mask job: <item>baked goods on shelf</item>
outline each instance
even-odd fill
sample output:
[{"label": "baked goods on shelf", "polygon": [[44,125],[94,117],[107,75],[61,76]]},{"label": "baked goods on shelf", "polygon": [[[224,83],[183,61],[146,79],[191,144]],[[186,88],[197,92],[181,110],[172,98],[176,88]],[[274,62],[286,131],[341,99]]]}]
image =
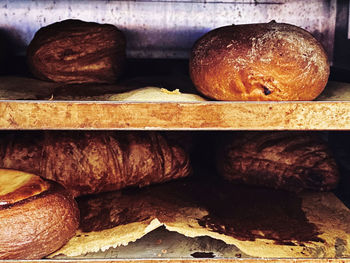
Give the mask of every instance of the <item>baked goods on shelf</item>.
[{"label": "baked goods on shelf", "polygon": [[177,141],[165,133],[147,132],[104,132],[58,131],[44,132],[39,131],[35,132],[24,132],[4,134],[0,140],[0,167],[16,169],[33,173],[60,183],[75,196],[90,194],[121,189],[128,186],[143,186],[155,183],[159,183],[187,176],[191,174],[191,169],[189,157],[184,147]]},{"label": "baked goods on shelf", "polygon": [[326,143],[319,138],[317,134],[306,132],[290,132],[286,131],[278,132],[242,132],[227,136],[219,148],[217,158],[217,167],[219,174],[231,182],[264,186],[279,189],[284,189],[294,191],[299,191],[305,189],[320,191],[332,190],[336,188],[339,178],[339,174],[337,165]]},{"label": "baked goods on shelf", "polygon": [[272,22],[268,23],[226,26],[212,30],[196,41],[191,52],[189,69],[192,80],[197,89],[207,97],[219,100],[255,100],[259,101],[302,100],[314,100],[322,91],[326,85],[330,71],[327,55],[319,42],[308,32],[298,27],[288,24]]},{"label": "baked goods on shelf", "polygon": [[[3,136],[0,140],[0,167],[9,167],[37,173],[45,177],[59,182],[66,186],[74,196],[91,194],[120,189],[129,186],[142,186],[187,176],[191,171],[186,151],[180,146],[157,133],[145,133],[139,136],[136,132],[121,133],[107,132],[32,132],[19,136]],[[255,31],[243,29],[249,35],[239,39],[250,39],[255,50],[245,52],[246,45],[240,45],[249,59],[244,61],[238,54],[239,61],[234,65],[243,66],[234,72],[237,81],[230,79],[231,74],[219,65],[214,65],[214,75],[220,83],[201,87],[194,81],[201,92],[210,98],[229,100],[311,100],[321,92],[328,78],[329,68],[326,56],[320,45],[310,36],[303,31],[288,25],[270,23],[263,26],[269,26],[276,39],[269,43],[277,53],[278,63],[267,63],[272,55],[265,50],[267,40],[266,36],[259,38],[250,37],[248,32]],[[319,228],[313,225],[311,211],[315,200],[324,198],[319,196],[311,197],[305,210],[309,212],[308,217],[302,217],[303,225],[283,210],[282,214],[293,222],[292,236],[285,238],[285,228],[290,226],[282,225],[277,234],[269,229],[261,230],[253,227],[261,222],[252,217],[247,234],[242,229],[240,223],[245,222],[246,218],[237,218],[238,226],[232,223],[233,218],[231,214],[227,215],[227,221],[216,209],[222,195],[212,207],[209,199],[209,205],[201,206],[195,201],[190,205],[195,208],[186,210],[187,199],[182,206],[177,206],[177,196],[172,204],[176,209],[165,210],[170,216],[164,213],[159,216],[160,209],[154,209],[155,215],[142,217],[147,224],[153,222],[164,224],[169,228],[192,236],[206,234],[240,246],[254,256],[262,255],[255,241],[266,249],[264,256],[281,256],[305,257],[304,252],[309,256],[316,257],[319,250],[326,251],[323,256],[335,256],[337,252],[335,247],[337,237],[331,236],[329,243],[323,243],[323,235],[328,236],[325,225],[331,225],[326,216],[320,216]],[[46,42],[47,31],[43,30],[31,44],[28,51],[28,58],[34,75],[42,79],[70,83],[106,82],[113,83],[119,75],[122,66],[113,61],[100,59],[96,52],[113,57],[117,51],[123,62],[124,50],[112,51],[92,50],[91,57],[81,60],[93,45],[84,47],[72,43],[59,49],[56,41]],[[247,176],[248,180],[267,186],[297,191],[304,188],[315,190],[328,190],[334,188],[338,180],[338,175],[334,161],[329,158],[323,146],[317,145],[317,150],[309,152],[306,148],[307,155],[303,157],[306,164],[289,167],[283,166],[283,159],[272,165],[265,160],[249,156],[252,152],[241,154],[242,158],[247,157],[249,163],[238,158],[238,166],[253,170],[256,174]],[[134,210],[128,210],[131,202],[126,198],[126,208],[120,209],[120,194],[108,193],[111,197],[110,218],[116,223],[130,223],[123,219],[124,213],[131,213],[133,219],[138,219],[134,215]],[[42,64],[40,56],[45,59],[46,55],[51,56],[51,52],[60,51],[64,62],[54,57],[52,65]],[[292,45],[300,40],[314,45],[312,51],[302,45],[297,46],[304,52],[299,58],[294,52],[302,52]],[[304,216],[300,198],[285,193],[291,202],[296,201],[300,214]],[[225,62],[232,66],[220,50],[212,60],[218,63]],[[298,236],[304,230],[293,226],[306,226],[313,231],[305,231],[306,238]],[[250,191],[251,208],[254,204],[258,191]],[[32,51],[40,45],[49,47],[38,53]],[[265,71],[276,72],[269,66],[278,68],[276,75],[264,75]],[[234,48],[236,43],[224,43],[223,47],[227,49]],[[234,186],[225,193],[241,193]],[[141,204],[139,197],[135,197],[134,209]],[[208,191],[197,191],[198,196],[208,195]],[[340,230],[341,237],[347,240],[346,231]],[[239,97],[218,97],[216,94],[232,95]],[[295,147],[294,141],[289,145],[284,145],[285,149]],[[259,146],[257,151],[263,151],[270,146]],[[95,216],[103,221],[103,215],[98,211]],[[275,227],[270,220],[264,220],[269,227]],[[267,176],[257,179],[252,177],[257,174]],[[207,77],[199,76],[200,81],[208,81]],[[191,68],[191,78],[198,72]],[[106,244],[91,242],[101,248]],[[266,202],[259,207],[269,207],[270,203]],[[69,39],[64,31],[62,41]],[[298,152],[293,151],[292,157],[298,157]],[[105,201],[97,196],[97,203]],[[166,217],[163,221],[157,221],[161,216]],[[213,65],[205,62],[204,68]],[[196,58],[192,57],[191,63],[196,63]],[[66,69],[63,65],[70,65],[71,69]],[[238,204],[241,196],[235,196]],[[334,200],[333,196],[328,196],[327,200]],[[280,218],[271,213],[269,217]],[[77,41],[84,37],[78,34]],[[328,215],[328,211],[317,215]],[[228,179],[236,180],[231,174]],[[129,233],[130,229],[124,228],[125,232]],[[85,36],[89,39],[90,30]],[[77,235],[77,239],[86,237]],[[83,114],[76,112],[83,119]],[[273,156],[280,154],[277,150]],[[73,51],[72,46],[79,48]],[[249,67],[244,63],[252,63]],[[189,223],[185,224],[179,218]],[[149,201],[146,197],[142,201]],[[150,204],[154,204],[152,197]],[[322,205],[320,211],[325,210]],[[259,59],[254,56],[258,53]],[[176,187],[175,192],[181,189]],[[298,64],[293,66],[290,62]],[[217,118],[221,117],[219,112]]]},{"label": "baked goods on shelf", "polygon": [[116,26],[108,24],[100,24],[92,22],[86,22],[79,20],[69,19],[46,26],[37,31],[27,50],[27,59],[30,70],[38,79],[67,83],[114,83],[121,74],[123,69],[126,55],[126,40],[124,34]]},{"label": "baked goods on shelf", "polygon": [[71,194],[58,184],[52,181],[45,180],[36,175],[14,170],[0,169],[0,259],[39,259],[55,251],[65,244],[75,233],[78,228],[79,222],[79,211],[76,203]]}]

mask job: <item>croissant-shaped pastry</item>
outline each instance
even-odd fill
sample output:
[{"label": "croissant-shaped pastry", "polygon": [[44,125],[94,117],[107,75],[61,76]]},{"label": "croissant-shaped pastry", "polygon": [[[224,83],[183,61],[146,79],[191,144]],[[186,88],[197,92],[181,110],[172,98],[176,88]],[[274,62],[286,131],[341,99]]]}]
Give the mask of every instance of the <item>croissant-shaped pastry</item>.
[{"label": "croissant-shaped pastry", "polygon": [[187,152],[173,139],[165,134],[153,132],[116,132],[48,131],[44,132],[38,131],[31,132],[16,132],[9,134],[4,134],[0,139],[0,167],[20,170],[33,173],[60,183],[71,191],[73,195],[77,196],[121,189],[130,186],[142,186],[187,176],[191,173],[191,169]]},{"label": "croissant-shaped pastry", "polygon": [[219,172],[223,177],[232,182],[263,186],[278,189],[283,189],[293,191],[299,191],[306,189],[321,191],[331,190],[335,188],[339,178],[339,174],[336,163],[329,150],[326,143],[316,134],[308,132],[254,132],[236,133],[225,141],[225,145],[219,151],[217,161],[217,167]]}]

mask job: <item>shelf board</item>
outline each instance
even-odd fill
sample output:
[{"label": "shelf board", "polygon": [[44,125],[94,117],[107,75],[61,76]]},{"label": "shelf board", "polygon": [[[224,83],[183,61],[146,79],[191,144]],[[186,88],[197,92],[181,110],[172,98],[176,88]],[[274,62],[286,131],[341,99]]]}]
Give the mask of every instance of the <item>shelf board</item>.
[{"label": "shelf board", "polygon": [[223,258],[212,258],[192,259],[170,258],[154,258],[150,259],[78,259],[76,260],[72,259],[64,260],[66,259],[52,260],[48,259],[42,260],[7,260],[3,262],[10,263],[34,263],[38,262],[53,263],[66,263],[70,262],[79,263],[90,263],[94,262],[99,263],[112,263],[116,262],[141,263],[159,263],[157,262],[176,263],[201,263],[205,262],[226,263],[263,263],[267,262],[282,263],[291,263],[289,262],[298,263],[349,263],[350,259],[346,258],[341,258],[337,259],[333,258],[325,259],[301,259],[295,258],[291,259],[281,258],[271,258],[251,259],[233,258],[229,259]]},{"label": "shelf board", "polygon": [[0,129],[116,129],[139,130],[268,130],[329,130],[350,129],[350,102],[335,102],[325,101],[303,102],[209,102],[187,103],[141,103],[90,101],[6,101],[0,101]]},{"label": "shelf board", "polygon": [[[124,91],[131,88],[113,85],[95,86],[70,86],[56,83],[52,83],[21,77],[0,77],[0,129],[83,129],[87,130],[96,129],[111,130],[115,129],[138,130],[350,130],[350,84],[344,83],[330,82],[324,92],[317,101],[297,102],[290,101],[286,102],[221,102],[215,101],[193,102],[132,102],[106,101],[100,100],[102,94]],[[90,93],[100,96],[84,96]]]}]

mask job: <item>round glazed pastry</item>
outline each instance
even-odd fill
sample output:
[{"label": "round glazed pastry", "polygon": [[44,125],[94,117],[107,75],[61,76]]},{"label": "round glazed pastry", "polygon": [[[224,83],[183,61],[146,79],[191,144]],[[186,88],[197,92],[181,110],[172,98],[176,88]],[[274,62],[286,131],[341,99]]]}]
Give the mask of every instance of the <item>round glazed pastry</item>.
[{"label": "round glazed pastry", "polygon": [[75,233],[79,224],[79,211],[76,202],[68,192],[61,186],[51,181],[45,180],[35,175],[14,170],[0,169],[0,259],[39,259],[55,251],[65,244]]},{"label": "round glazed pastry", "polygon": [[29,67],[34,76],[43,80],[66,83],[112,83],[116,81],[122,72],[124,65],[126,53],[126,41],[123,33],[114,25],[80,21],[81,20],[63,20],[65,21],[55,23],[42,28],[36,33],[27,50],[27,58]]},{"label": "round glazed pastry", "polygon": [[273,21],[269,23],[225,26],[209,32],[196,41],[191,52],[189,69],[191,78],[197,89],[206,96],[218,100],[255,100],[259,101],[302,100],[313,100],[320,94],[325,87],[328,80],[330,69],[327,55],[319,42],[308,32],[298,27],[289,24],[277,23]]}]

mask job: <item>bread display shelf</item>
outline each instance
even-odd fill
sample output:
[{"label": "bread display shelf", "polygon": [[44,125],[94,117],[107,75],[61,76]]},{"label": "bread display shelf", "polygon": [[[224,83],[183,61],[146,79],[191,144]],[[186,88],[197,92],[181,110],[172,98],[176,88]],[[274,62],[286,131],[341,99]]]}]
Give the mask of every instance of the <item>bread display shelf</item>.
[{"label": "bread display shelf", "polygon": [[[176,21],[172,27],[161,28],[158,26],[161,16],[151,16],[157,20],[154,27],[152,21],[133,23],[132,18],[122,22],[125,17],[123,6],[113,5],[112,21],[108,19],[108,11],[98,4],[89,4],[83,8],[69,5],[68,17],[84,19],[85,21],[92,21],[117,24],[126,35],[128,41],[127,49],[128,61],[126,62],[125,70],[117,79],[113,77],[112,82],[119,81],[115,84],[62,84],[32,79],[34,76],[47,81],[49,78],[43,78],[34,72],[30,60],[32,56],[30,52],[23,52],[29,43],[38,26],[29,32],[24,40],[22,30],[14,27],[12,22],[5,21],[3,25],[5,32],[15,33],[14,43],[23,47],[21,52],[17,52],[17,47],[7,49],[7,43],[4,46],[5,53],[12,53],[3,57],[12,59],[0,68],[4,74],[24,74],[32,78],[0,76],[0,130],[12,130],[3,134],[18,133],[14,135],[16,138],[24,139],[20,136],[26,133],[19,130],[58,130],[56,131],[46,132],[43,133],[75,133],[79,136],[77,130],[100,130],[91,134],[103,134],[105,130],[125,130],[128,132],[134,130],[189,131],[235,131],[235,130],[350,130],[350,93],[347,99],[347,90],[350,86],[330,83],[329,88],[315,101],[258,102],[258,101],[214,101],[215,100],[185,102],[184,101],[173,102],[165,100],[164,101],[151,102],[147,100],[135,102],[129,100],[121,101],[116,94],[138,88],[144,88],[153,85],[128,82],[130,77],[151,77],[154,73],[179,79],[169,86],[163,84],[161,80],[154,86],[167,89],[171,94],[172,90],[199,95],[188,75],[187,54],[195,38],[213,26],[202,21],[198,25],[193,19],[189,23],[177,15],[188,8],[181,10],[181,1],[178,1],[174,10],[168,7],[168,3],[165,3],[165,8],[171,12],[167,12],[165,24],[171,24],[172,17],[176,15]],[[236,237],[238,244],[243,243],[257,251],[257,254],[248,254],[240,250],[240,246],[232,248],[237,243],[227,243],[229,241],[218,238],[226,235],[221,231],[227,229],[227,237],[232,230],[229,225],[223,224],[226,222],[224,219],[227,217],[227,222],[233,222],[231,214],[216,214],[217,210],[212,211],[210,205],[219,206],[218,203],[222,202],[223,192],[217,191],[220,187],[214,187],[210,182],[203,182],[218,192],[219,200],[210,201],[206,210],[195,197],[192,204],[187,198],[181,199],[170,195],[165,189],[165,193],[169,194],[169,201],[162,197],[156,192],[155,199],[146,191],[144,195],[137,195],[135,205],[126,198],[126,209],[121,210],[123,196],[116,196],[117,203],[111,202],[112,209],[109,212],[110,222],[118,225],[127,235],[133,235],[135,231],[127,222],[127,216],[122,217],[128,211],[134,212],[133,208],[141,208],[141,215],[146,214],[141,200],[147,205],[149,204],[152,213],[154,208],[155,214],[150,217],[137,219],[137,215],[129,213],[134,221],[129,224],[150,222],[145,237],[126,242],[121,238],[121,232],[114,232],[114,237],[123,241],[105,250],[106,244],[104,242],[109,239],[106,233],[112,232],[112,228],[107,228],[107,231],[94,229],[89,232],[83,228],[83,220],[81,220],[81,228],[75,233],[78,240],[94,238],[100,234],[103,236],[100,244],[95,239],[93,243],[97,247],[99,245],[104,246],[97,251],[84,252],[76,257],[65,253],[52,254],[42,260],[6,260],[5,262],[140,262],[147,263],[159,262],[184,263],[184,262],[238,262],[259,263],[259,262],[350,262],[350,227],[347,223],[346,216],[350,216],[349,209],[338,209],[337,203],[345,207],[341,202],[325,196],[324,198],[332,201],[325,207],[320,199],[310,198],[306,206],[303,198],[295,198],[301,212],[304,204],[309,212],[307,222],[311,224],[315,218],[320,222],[321,229],[326,231],[311,234],[325,234],[325,239],[309,239],[317,245],[308,247],[301,243],[290,242],[282,245],[272,240],[274,246],[269,246],[269,228],[265,237],[264,230],[253,228],[252,233],[264,236],[255,243],[247,237],[247,240],[240,240],[241,236]],[[50,62],[57,63],[51,67],[44,64],[42,67],[45,70],[52,69],[55,74],[60,71],[58,64],[66,66],[73,57],[73,64],[77,57],[78,66],[88,70],[87,77],[91,77],[91,70],[95,67],[102,81],[100,83],[107,81],[108,72],[99,68],[104,62],[101,60],[92,66],[88,65],[88,60],[93,58],[100,59],[106,53],[108,58],[120,57],[114,55],[108,47],[110,39],[98,38],[91,52],[83,45],[83,40],[72,44],[72,36],[67,36],[65,30],[63,39],[60,37],[57,38],[63,41],[57,45],[47,49],[43,44],[49,39],[44,35],[43,42],[36,45],[44,48],[44,56],[57,48],[60,52],[58,59]],[[144,50],[149,49],[155,50],[147,44],[147,38],[152,38],[152,33],[147,33],[140,41],[135,41],[142,44],[139,50],[140,61],[132,61],[138,58],[133,52],[133,42],[140,29],[145,32],[155,31],[158,37],[152,39],[152,42],[163,42],[160,39],[166,39],[178,46],[180,46],[184,55],[179,55],[175,53],[178,51],[170,50],[174,54],[169,56],[175,58],[171,64],[162,64],[169,55],[162,55],[166,51],[166,45],[160,44],[161,51],[151,51],[152,56],[147,55]],[[29,25],[40,19],[40,28],[53,21],[44,17],[44,21],[39,13],[46,9],[39,1],[34,1],[37,7],[20,8],[4,5],[5,13],[10,10],[13,18],[17,12],[23,18],[31,16]],[[284,228],[279,232],[284,234],[289,231],[284,229],[287,226],[297,233],[303,233],[308,231],[299,231],[301,228],[291,226],[279,216],[262,207],[263,215],[269,214],[270,217],[276,217],[277,224],[273,220],[267,220],[277,227],[280,223]],[[278,89],[270,89],[264,85],[259,86],[262,97],[271,99]],[[90,6],[96,8],[95,12],[89,12],[98,14],[89,19],[84,14],[74,15],[71,10],[88,10]],[[258,202],[253,202],[254,205],[244,205],[243,209],[237,209],[240,206],[234,205],[228,210],[236,214],[244,215],[242,210],[250,210],[245,208],[252,208],[255,212],[257,209],[253,206]],[[107,223],[108,211],[103,208],[96,215],[102,223]],[[138,19],[146,16],[142,13],[137,13],[137,9],[129,7],[129,1],[126,1],[127,9],[132,11],[129,13]],[[52,171],[58,166],[59,158],[57,148],[52,151],[54,156]],[[276,254],[260,254],[259,242]],[[287,255],[280,253],[274,247],[289,247],[291,252]],[[316,32],[318,37],[326,39],[323,30],[314,30],[313,27],[308,26],[309,31]],[[53,6],[48,9],[61,12],[64,11],[60,6],[64,2],[56,4],[54,0]],[[109,199],[104,196],[95,203],[87,197],[87,201],[92,207],[101,200],[108,204]],[[305,257],[304,251],[310,248],[314,253],[308,255],[315,258],[295,258],[295,255]],[[162,6],[162,1],[145,1],[151,4],[140,9],[148,11],[147,6],[152,6],[152,3]],[[69,154],[73,148],[66,147],[62,152],[68,161]],[[214,200],[214,195],[205,190],[200,196],[208,195],[209,199]],[[301,70],[301,74],[290,78],[294,84],[305,71]],[[132,158],[128,161],[133,169],[138,169]],[[161,168],[165,169],[167,159],[159,158],[162,163]],[[50,16],[57,20],[65,19],[65,15]],[[84,207],[84,201],[81,201],[80,211],[91,211]],[[97,19],[99,10],[103,10],[103,20]],[[133,197],[132,189],[126,189],[127,197]],[[177,39],[187,43],[186,49],[183,45],[177,45]],[[34,136],[32,141],[28,140],[28,145],[32,147],[37,138]],[[159,228],[151,230],[157,219],[160,225]],[[161,210],[157,203],[166,203],[163,205],[169,209]],[[334,253],[321,255],[328,247]],[[92,162],[99,161],[92,154],[88,156]],[[176,193],[183,197],[180,188],[174,187]],[[46,157],[44,146],[38,155]],[[84,169],[84,161],[80,154],[79,163]],[[196,187],[187,188],[197,196]],[[182,26],[184,20],[185,24],[194,24],[193,28]],[[302,89],[308,93],[316,87],[311,85],[310,89]],[[241,226],[232,228],[238,231],[245,230]],[[71,174],[74,169],[74,175],[77,170],[73,165],[69,172]],[[293,96],[297,94],[296,89],[290,89]],[[302,253],[298,253],[296,248],[300,245]],[[24,9],[29,11],[22,15],[20,10]],[[119,151],[115,153],[124,158],[124,155]],[[100,151],[100,147],[94,147],[93,151]],[[248,220],[243,216],[239,223]],[[182,34],[190,37],[184,41]],[[262,258],[253,258],[255,255],[261,255]],[[243,6],[254,6],[247,2]],[[80,61],[81,56],[89,59]],[[74,77],[80,77],[68,70]],[[20,149],[26,154],[26,147]],[[150,158],[144,158],[144,165]],[[97,31],[91,32],[90,35],[96,35]],[[303,88],[308,85],[301,81]],[[198,236],[191,235],[197,230]],[[79,243],[84,247],[88,242]],[[108,48],[107,52],[98,48]],[[80,55],[76,52],[76,48],[80,49]],[[329,13],[327,8],[326,17],[329,18]],[[207,229],[212,235],[205,234]],[[139,62],[145,58],[145,64]],[[234,199],[228,199],[232,205]],[[229,43],[224,47],[227,48],[232,44]],[[6,142],[11,148],[14,145]],[[36,132],[28,131],[28,133],[35,134]],[[203,132],[209,135],[213,132]],[[319,208],[319,214],[314,211]],[[335,210],[342,213],[332,213]],[[313,81],[318,77],[312,76]],[[84,142],[79,141],[80,147]],[[332,51],[328,55],[332,58]],[[298,99],[298,97],[284,97]],[[56,136],[53,141],[58,142]],[[114,159],[114,155],[107,155]],[[280,258],[273,258],[277,254]],[[175,33],[175,42],[172,36]],[[191,184],[185,181],[184,185]],[[186,132],[182,134],[195,134]],[[195,168],[194,173],[199,174]],[[200,13],[196,10],[197,17]],[[166,70],[161,67],[166,65]],[[33,157],[29,152],[28,157]],[[56,29],[52,33],[56,35]],[[163,32],[169,32],[164,36]],[[280,57],[286,57],[279,53]],[[292,59],[298,59],[292,55]],[[219,99],[206,94],[209,97]],[[271,202],[265,202],[271,206]],[[332,216],[325,212],[331,212]],[[183,225],[185,221],[187,229]],[[181,12],[175,10],[180,8]],[[139,157],[137,151],[135,156]],[[298,10],[294,7],[291,10]],[[298,14],[297,17],[304,17]],[[303,60],[306,53],[303,53]],[[288,85],[278,85],[288,87]],[[93,168],[90,173],[94,173]],[[131,173],[126,173],[130,177]],[[115,219],[120,218],[120,222]],[[153,234],[152,238],[148,234]],[[201,177],[200,182],[204,181]],[[290,77],[292,74],[288,71]]]},{"label": "bread display shelf", "polygon": [[[330,82],[318,101],[298,102],[223,102],[215,101],[193,102],[131,102],[109,101],[103,100],[103,95],[95,96],[69,95],[72,89],[61,84],[39,81],[27,78],[9,77],[2,77],[0,87],[0,129],[116,129],[139,130],[253,130],[329,130],[350,129],[350,102],[347,93],[350,84]],[[79,87],[78,93],[84,94],[85,90],[97,94],[111,93],[117,88],[113,85],[90,87]],[[128,89],[124,87],[117,87],[119,91]]]},{"label": "bread display shelf", "polygon": [[[347,97],[348,84],[331,83],[317,101],[305,102],[221,102],[215,101],[193,102],[131,102],[109,101],[103,100],[102,94],[111,93],[107,86],[104,92],[98,86],[98,97],[86,95],[82,91],[83,96],[70,96],[66,91],[68,87],[61,87],[57,90],[58,84],[40,82],[27,79],[10,78],[0,80],[0,130],[13,129],[17,130],[26,129],[39,130],[37,129],[88,130],[94,129],[99,130],[119,129],[134,130],[273,130],[343,130],[350,129],[350,102]],[[158,262],[157,255],[151,258],[140,259],[115,259],[107,253],[96,259],[45,259],[45,262],[138,262]],[[290,262],[291,259],[276,259],[264,258],[260,259],[222,258],[213,258],[211,262]],[[293,259],[294,262],[350,262],[350,258],[346,259]],[[200,259],[182,258],[172,258],[165,255],[161,260],[167,262],[204,262]],[[151,249],[147,245],[144,250]],[[204,261],[208,261],[207,257]]]}]

